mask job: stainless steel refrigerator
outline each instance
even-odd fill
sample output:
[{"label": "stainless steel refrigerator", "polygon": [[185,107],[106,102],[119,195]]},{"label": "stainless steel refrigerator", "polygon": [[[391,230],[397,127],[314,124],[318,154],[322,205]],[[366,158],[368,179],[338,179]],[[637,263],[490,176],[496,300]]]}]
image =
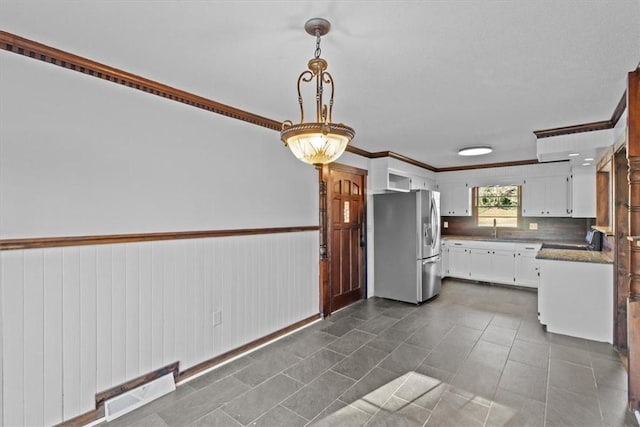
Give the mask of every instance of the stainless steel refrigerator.
[{"label": "stainless steel refrigerator", "polygon": [[374,266],[375,296],[413,303],[420,303],[437,295],[441,288],[440,223],[440,192],[420,190],[406,193],[387,193],[374,196]]}]

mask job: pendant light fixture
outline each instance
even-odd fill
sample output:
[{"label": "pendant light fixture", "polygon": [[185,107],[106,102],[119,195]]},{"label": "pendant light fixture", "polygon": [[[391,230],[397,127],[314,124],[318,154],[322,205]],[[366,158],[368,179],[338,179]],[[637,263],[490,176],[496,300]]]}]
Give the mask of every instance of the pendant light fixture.
[{"label": "pendant light fixture", "polygon": [[[322,164],[334,162],[343,152],[356,133],[352,128],[341,123],[332,123],[332,116],[334,89],[333,79],[330,73],[326,71],[329,63],[320,57],[321,52],[320,45],[321,37],[327,34],[330,29],[330,24],[327,20],[320,18],[313,18],[306,22],[305,29],[308,34],[316,37],[316,48],[314,57],[308,63],[308,69],[300,74],[297,84],[298,95],[301,117],[299,125],[289,120],[282,123],[281,139],[299,160],[311,164]],[[315,121],[305,123],[303,101],[301,93],[301,82],[315,82],[316,90],[316,112]],[[323,102],[324,89],[328,85],[331,89],[328,108]]]}]

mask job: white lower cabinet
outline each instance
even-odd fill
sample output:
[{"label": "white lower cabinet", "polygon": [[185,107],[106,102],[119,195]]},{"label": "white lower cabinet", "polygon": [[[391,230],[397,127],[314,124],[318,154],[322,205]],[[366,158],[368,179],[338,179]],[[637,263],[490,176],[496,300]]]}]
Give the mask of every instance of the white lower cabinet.
[{"label": "white lower cabinet", "polygon": [[515,284],[514,271],[514,250],[496,250],[492,252],[491,269],[492,267],[492,282],[507,284]]},{"label": "white lower cabinet", "polygon": [[488,282],[538,288],[538,262],[535,258],[541,244],[525,244],[505,242],[466,240],[453,240],[445,239],[442,247],[443,259],[443,277],[453,277]]},{"label": "white lower cabinet", "polygon": [[474,248],[470,250],[470,262],[468,266],[468,278],[480,281],[491,281],[492,275],[491,262],[492,264],[492,257],[491,250],[482,248]]},{"label": "white lower cabinet", "polygon": [[441,241],[441,276],[442,278],[450,276],[449,275],[449,248],[448,243],[445,239],[445,241]]},{"label": "white lower cabinet", "polygon": [[468,279],[469,277],[469,268],[470,254],[469,249],[459,246],[455,243],[449,247],[449,269],[448,269],[450,278],[451,277],[463,278]]},{"label": "white lower cabinet", "polygon": [[547,326],[547,331],[597,341],[612,343],[613,339],[613,264],[607,264],[550,260],[542,259],[540,263],[540,285],[538,293],[539,322]]},{"label": "white lower cabinet", "polygon": [[535,258],[540,248],[540,244],[516,244],[515,270],[514,273],[515,282],[517,285],[535,288],[538,288],[539,284],[539,261]]}]

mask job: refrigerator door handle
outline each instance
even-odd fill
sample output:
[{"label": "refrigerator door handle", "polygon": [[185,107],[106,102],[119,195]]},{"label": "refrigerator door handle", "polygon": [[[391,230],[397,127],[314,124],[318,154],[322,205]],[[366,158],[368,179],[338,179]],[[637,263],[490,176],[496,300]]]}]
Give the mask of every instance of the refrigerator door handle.
[{"label": "refrigerator door handle", "polygon": [[422,262],[423,265],[439,262],[441,260],[441,256],[439,255],[435,256],[427,259],[424,259]]},{"label": "refrigerator door handle", "polygon": [[434,236],[431,242],[432,247],[435,253],[438,248],[434,247],[439,239],[435,238],[439,235],[439,223],[440,219],[437,214],[435,199],[436,198],[432,198],[430,203],[431,207],[431,217],[432,227],[434,231],[433,234]]}]

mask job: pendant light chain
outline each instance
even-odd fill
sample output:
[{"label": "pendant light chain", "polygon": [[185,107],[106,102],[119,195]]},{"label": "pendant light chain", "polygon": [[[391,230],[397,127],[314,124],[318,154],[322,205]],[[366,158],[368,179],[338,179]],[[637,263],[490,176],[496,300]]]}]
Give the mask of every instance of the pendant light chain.
[{"label": "pendant light chain", "polygon": [[318,29],[316,29],[316,44],[315,55],[315,59],[317,59],[320,57],[321,53],[320,43],[321,41],[320,30]]}]

